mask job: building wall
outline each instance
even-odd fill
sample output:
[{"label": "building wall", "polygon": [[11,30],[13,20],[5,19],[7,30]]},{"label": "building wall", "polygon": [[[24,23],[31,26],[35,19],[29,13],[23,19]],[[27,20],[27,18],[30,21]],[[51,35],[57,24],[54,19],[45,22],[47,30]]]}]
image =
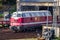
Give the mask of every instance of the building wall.
[{"label": "building wall", "polygon": [[[49,10],[52,14],[53,12],[53,7],[51,6],[47,7],[49,6],[21,6],[21,11],[35,11],[44,10]],[[48,8],[49,8],[50,9],[48,9]]]},{"label": "building wall", "polygon": [[[34,10],[42,10],[40,9],[41,5],[42,7],[46,7],[43,9],[44,10],[46,9],[47,10],[48,6],[50,11],[51,11],[51,13],[54,13],[52,12],[53,11],[53,8],[51,9],[51,7],[53,7],[54,5],[53,3],[57,1],[58,2],[59,1],[59,3],[56,4],[56,7],[57,5],[60,5],[60,0],[56,0],[54,1],[54,0],[21,0],[19,1],[20,4],[17,4],[21,6],[19,7],[23,11],[33,10],[34,11]],[[47,8],[46,8],[47,7]],[[21,8],[22,8],[22,9]]]}]

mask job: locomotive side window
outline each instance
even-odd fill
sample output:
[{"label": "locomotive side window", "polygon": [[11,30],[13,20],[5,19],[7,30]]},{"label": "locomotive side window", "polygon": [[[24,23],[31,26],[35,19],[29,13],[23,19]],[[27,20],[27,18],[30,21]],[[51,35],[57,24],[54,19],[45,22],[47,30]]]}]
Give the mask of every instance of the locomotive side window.
[{"label": "locomotive side window", "polygon": [[48,16],[48,12],[45,12],[46,16]]},{"label": "locomotive side window", "polygon": [[47,16],[47,12],[44,12],[44,15]]},{"label": "locomotive side window", "polygon": [[26,17],[30,17],[30,14],[29,13],[25,13]]},{"label": "locomotive side window", "polygon": [[43,16],[45,15],[41,12],[38,12],[39,16]]},{"label": "locomotive side window", "polygon": [[29,14],[33,15],[31,16],[34,17],[38,15],[36,12],[33,12]]},{"label": "locomotive side window", "polygon": [[51,13],[49,11],[49,16],[51,16]]},{"label": "locomotive side window", "polygon": [[33,12],[34,16],[37,16],[37,12]]},{"label": "locomotive side window", "polygon": [[44,16],[45,16],[43,11],[42,13],[41,11],[43,17]]},{"label": "locomotive side window", "polygon": [[42,15],[39,15],[39,12],[37,12],[37,16],[40,16]]},{"label": "locomotive side window", "polygon": [[51,13],[49,12],[45,12],[46,16],[49,15],[47,16],[51,16]]},{"label": "locomotive side window", "polygon": [[45,11],[44,14],[46,16],[47,16]]},{"label": "locomotive side window", "polygon": [[32,17],[36,16],[32,13],[29,13],[33,16]]}]

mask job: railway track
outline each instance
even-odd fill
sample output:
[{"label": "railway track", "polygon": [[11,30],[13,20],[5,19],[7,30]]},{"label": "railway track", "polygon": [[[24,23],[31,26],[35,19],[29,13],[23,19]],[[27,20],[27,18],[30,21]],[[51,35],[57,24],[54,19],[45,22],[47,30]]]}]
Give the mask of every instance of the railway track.
[{"label": "railway track", "polygon": [[[31,31],[27,32],[29,31],[24,32],[14,33],[12,31],[8,30],[6,31],[7,30],[5,29],[1,30],[3,29],[0,29],[0,40],[7,40],[16,39],[14,40],[18,39],[22,39],[21,40],[25,39],[29,40],[27,39],[34,39],[32,38],[36,39],[37,37],[37,33],[35,31]],[[3,30],[4,30],[5,30],[4,32]]]},{"label": "railway track", "polygon": [[[37,34],[36,31],[26,31],[17,33],[13,33],[10,29],[2,29],[4,28],[0,29],[0,40],[17,40],[15,39],[21,40],[25,40],[23,39],[27,40],[30,39],[28,40],[32,39],[33,40],[37,38]],[[60,26],[60,24],[56,25],[59,26]],[[51,24],[50,23],[50,25],[51,25]]]}]

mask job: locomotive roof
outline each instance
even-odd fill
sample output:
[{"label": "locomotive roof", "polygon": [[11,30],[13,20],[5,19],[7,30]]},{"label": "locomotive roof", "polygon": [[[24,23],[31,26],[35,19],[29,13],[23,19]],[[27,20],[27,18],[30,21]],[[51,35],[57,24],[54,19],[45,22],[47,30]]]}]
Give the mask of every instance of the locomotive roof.
[{"label": "locomotive roof", "polygon": [[50,12],[47,10],[43,10],[39,11],[19,11],[17,12],[17,11],[13,13],[19,13],[31,12]]}]

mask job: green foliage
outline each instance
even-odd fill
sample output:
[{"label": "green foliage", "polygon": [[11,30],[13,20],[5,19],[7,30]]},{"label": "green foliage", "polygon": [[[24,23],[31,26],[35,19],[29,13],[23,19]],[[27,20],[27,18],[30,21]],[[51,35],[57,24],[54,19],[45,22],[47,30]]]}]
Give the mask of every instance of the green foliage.
[{"label": "green foliage", "polygon": [[14,4],[13,6],[9,12],[10,13],[12,13],[16,11],[16,6]]},{"label": "green foliage", "polygon": [[3,14],[0,14],[0,18],[3,17]]},{"label": "green foliage", "polygon": [[2,6],[2,1],[0,0],[0,6]]},{"label": "green foliage", "polygon": [[2,4],[2,1],[0,1],[0,4]]},{"label": "green foliage", "polygon": [[1,1],[3,0],[0,0]]},{"label": "green foliage", "polygon": [[53,39],[60,40],[60,37],[56,37]]},{"label": "green foliage", "polygon": [[56,39],[59,40],[60,40],[60,36],[59,38]]},{"label": "green foliage", "polygon": [[16,0],[7,0],[5,1],[3,0],[3,4],[12,5],[16,4]]},{"label": "green foliage", "polygon": [[3,5],[1,4],[0,4],[1,7]]}]

